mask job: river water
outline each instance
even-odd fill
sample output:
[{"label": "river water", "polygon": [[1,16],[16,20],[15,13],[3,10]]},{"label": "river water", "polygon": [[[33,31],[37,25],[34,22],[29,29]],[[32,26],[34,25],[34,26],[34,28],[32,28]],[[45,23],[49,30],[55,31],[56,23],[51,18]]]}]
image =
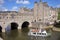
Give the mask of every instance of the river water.
[{"label": "river water", "polygon": [[51,36],[47,37],[31,37],[27,35],[28,31],[28,29],[24,28],[26,29],[20,30],[15,30],[9,31],[5,33],[0,33],[0,37],[4,39],[5,40],[60,40],[60,32],[54,31],[51,32]]}]

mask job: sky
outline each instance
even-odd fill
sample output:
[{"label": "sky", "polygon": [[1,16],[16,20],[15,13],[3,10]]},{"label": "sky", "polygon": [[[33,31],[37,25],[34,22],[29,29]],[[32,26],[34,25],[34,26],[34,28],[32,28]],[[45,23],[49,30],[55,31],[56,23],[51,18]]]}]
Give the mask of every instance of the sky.
[{"label": "sky", "polygon": [[[35,1],[39,2],[41,0],[0,0],[0,11],[18,11],[20,7],[24,7],[31,8],[31,10],[34,6],[34,3]],[[49,6],[60,8],[60,0],[42,0],[42,2],[47,2]]]}]

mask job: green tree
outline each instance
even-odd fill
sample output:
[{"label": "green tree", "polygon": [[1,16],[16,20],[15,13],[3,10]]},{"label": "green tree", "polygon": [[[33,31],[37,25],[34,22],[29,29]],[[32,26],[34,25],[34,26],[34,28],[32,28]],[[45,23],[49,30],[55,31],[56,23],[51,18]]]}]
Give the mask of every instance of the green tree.
[{"label": "green tree", "polygon": [[60,8],[58,8],[58,20],[60,20]]},{"label": "green tree", "polygon": [[60,20],[60,12],[58,12],[58,20]]}]

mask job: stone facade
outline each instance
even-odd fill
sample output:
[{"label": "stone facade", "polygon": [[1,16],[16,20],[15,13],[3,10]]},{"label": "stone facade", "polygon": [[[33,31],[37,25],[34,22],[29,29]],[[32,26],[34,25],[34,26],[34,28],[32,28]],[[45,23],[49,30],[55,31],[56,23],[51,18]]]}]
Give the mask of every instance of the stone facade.
[{"label": "stone facade", "polygon": [[34,17],[36,18],[33,18],[37,20],[35,21],[39,21],[44,22],[42,21],[51,23],[54,22],[56,19],[57,21],[58,13],[58,12],[56,8],[53,8],[49,6],[48,5],[46,2],[38,2],[40,3],[35,2],[34,11]]},{"label": "stone facade", "polygon": [[26,21],[30,23],[29,27],[32,27],[32,22],[46,22],[44,23],[49,22],[47,23],[54,22],[56,20],[57,20],[58,13],[56,9],[48,6],[49,5],[45,2],[38,2],[40,3],[35,2],[34,7],[33,9],[29,9],[24,7],[23,8],[19,8],[21,9],[17,12],[15,11],[1,11],[0,14],[0,26],[2,27],[2,31],[5,32],[5,28],[9,25],[10,25],[10,23],[14,22],[18,24],[18,26],[19,24],[18,29],[21,29],[21,25],[24,24],[22,23]]}]

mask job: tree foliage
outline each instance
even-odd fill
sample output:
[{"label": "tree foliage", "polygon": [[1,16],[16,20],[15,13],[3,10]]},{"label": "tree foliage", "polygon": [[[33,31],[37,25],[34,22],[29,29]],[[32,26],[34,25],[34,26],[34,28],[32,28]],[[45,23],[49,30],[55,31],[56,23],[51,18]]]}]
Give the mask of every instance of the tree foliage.
[{"label": "tree foliage", "polygon": [[60,28],[60,21],[58,22],[55,21],[54,23],[54,27]]},{"label": "tree foliage", "polygon": [[58,20],[60,20],[60,12],[58,12]]},{"label": "tree foliage", "polygon": [[58,10],[58,20],[60,20],[60,7]]}]

